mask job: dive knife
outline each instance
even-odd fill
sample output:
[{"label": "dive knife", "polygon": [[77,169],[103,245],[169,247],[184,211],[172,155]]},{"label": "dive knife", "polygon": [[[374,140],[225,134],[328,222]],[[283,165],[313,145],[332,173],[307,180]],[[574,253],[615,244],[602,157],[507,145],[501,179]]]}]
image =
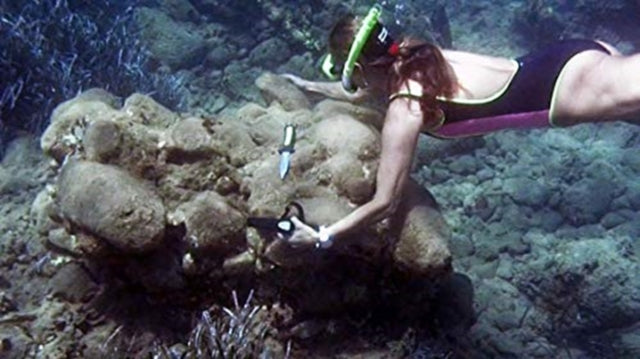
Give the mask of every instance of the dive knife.
[{"label": "dive knife", "polygon": [[287,124],[284,129],[283,143],[281,148],[279,149],[280,157],[279,173],[281,179],[284,179],[288,172],[290,167],[291,155],[294,151],[295,140],[296,140],[295,126],[291,124]]},{"label": "dive knife", "polygon": [[293,233],[295,226],[290,218],[295,215],[301,222],[305,222],[305,216],[303,208],[298,202],[292,202],[285,207],[285,211],[279,218],[267,217],[249,217],[247,220],[247,225],[261,230],[272,231],[279,233],[285,236],[289,236]]}]

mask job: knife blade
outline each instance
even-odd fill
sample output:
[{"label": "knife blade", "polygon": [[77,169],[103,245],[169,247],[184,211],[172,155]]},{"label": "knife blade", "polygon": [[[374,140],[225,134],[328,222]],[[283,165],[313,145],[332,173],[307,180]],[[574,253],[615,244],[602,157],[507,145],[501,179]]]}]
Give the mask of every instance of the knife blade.
[{"label": "knife blade", "polygon": [[280,164],[279,168],[280,178],[283,179],[285,178],[288,172],[290,167],[291,155],[294,151],[295,141],[296,139],[295,126],[291,124],[287,124],[284,129],[283,142],[282,146],[279,150],[280,156]]}]

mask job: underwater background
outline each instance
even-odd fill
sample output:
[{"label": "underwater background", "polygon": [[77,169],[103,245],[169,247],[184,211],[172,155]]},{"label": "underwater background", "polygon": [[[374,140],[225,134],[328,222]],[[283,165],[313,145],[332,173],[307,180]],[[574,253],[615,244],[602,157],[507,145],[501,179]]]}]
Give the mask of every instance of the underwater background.
[{"label": "underwater background", "polygon": [[[331,104],[314,95],[291,94],[272,74],[292,73],[308,79],[322,80],[319,65],[329,28],[348,11],[363,15],[374,1],[163,0],[150,1],[0,0],[0,358],[256,358],[640,358],[640,128],[628,123],[591,124],[552,130],[507,131],[463,140],[421,139],[412,178],[432,193],[447,224],[455,277],[445,284],[398,279],[365,260],[327,258],[316,272],[291,264],[267,265],[237,249],[246,246],[243,226],[246,212],[278,216],[283,209],[269,198],[302,193],[261,179],[271,157],[276,158],[283,122],[318,121],[325,114],[342,113],[380,121],[377,110]],[[627,55],[640,50],[640,1],[519,1],[382,0],[384,22],[396,33],[407,33],[436,42],[443,47],[513,58],[561,38],[595,38],[611,43]],[[128,231],[134,241],[147,236],[150,243],[131,243],[121,237],[104,244],[99,239],[120,236],[97,222],[91,235],[86,228],[118,206],[125,192],[145,199],[139,207],[165,206],[169,224],[146,225]],[[72,185],[70,179],[87,178],[86,183],[105,182],[105,205],[83,206],[61,200],[89,193],[91,188]],[[133,128],[116,139],[107,117]],[[228,198],[229,208],[199,206],[203,202],[220,203],[220,196]],[[291,176],[315,176],[315,162]],[[161,237],[165,249],[141,255]],[[211,138],[192,133],[192,126],[205,129]],[[144,178],[145,185],[133,185],[129,178]],[[217,216],[226,220],[210,224],[206,218]],[[65,166],[74,155],[84,161]],[[162,226],[162,237],[153,231]]]}]

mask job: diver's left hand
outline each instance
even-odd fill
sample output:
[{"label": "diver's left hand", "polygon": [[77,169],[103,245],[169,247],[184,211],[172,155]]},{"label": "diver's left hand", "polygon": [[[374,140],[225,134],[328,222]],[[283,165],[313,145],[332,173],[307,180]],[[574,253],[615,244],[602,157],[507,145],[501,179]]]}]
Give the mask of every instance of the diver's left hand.
[{"label": "diver's left hand", "polygon": [[308,91],[310,90],[310,87],[311,81],[306,80],[296,75],[285,73],[286,74],[281,74],[280,76],[288,80],[297,87],[303,90]]},{"label": "diver's left hand", "polygon": [[300,220],[296,217],[291,217],[290,219],[295,226],[294,232],[292,234],[286,241],[293,246],[315,246],[318,241],[319,237],[319,233],[310,226]]}]

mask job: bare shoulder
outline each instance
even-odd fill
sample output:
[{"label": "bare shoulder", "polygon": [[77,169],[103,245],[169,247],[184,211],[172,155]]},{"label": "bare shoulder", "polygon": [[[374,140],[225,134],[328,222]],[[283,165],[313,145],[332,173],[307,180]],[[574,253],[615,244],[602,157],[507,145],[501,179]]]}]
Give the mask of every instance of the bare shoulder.
[{"label": "bare shoulder", "polygon": [[402,83],[396,94],[400,94],[403,96],[393,96],[389,104],[388,110],[389,114],[410,115],[416,115],[421,116],[421,109],[419,99],[423,94],[422,85],[418,82],[412,79],[408,79]]},{"label": "bare shoulder", "polygon": [[423,96],[423,90],[422,86],[419,82],[412,79],[407,79],[399,85],[397,92],[393,93],[389,98],[391,103],[395,102],[396,99],[416,100]]}]

